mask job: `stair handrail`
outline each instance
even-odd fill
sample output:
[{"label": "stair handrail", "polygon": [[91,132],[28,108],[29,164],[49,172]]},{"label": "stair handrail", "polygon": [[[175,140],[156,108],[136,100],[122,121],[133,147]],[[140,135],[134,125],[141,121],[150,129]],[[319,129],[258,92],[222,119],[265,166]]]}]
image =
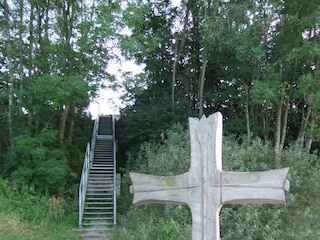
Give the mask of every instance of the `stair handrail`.
[{"label": "stair handrail", "polygon": [[115,130],[115,117],[116,116],[112,115],[112,120],[113,144],[113,179],[114,177],[113,182],[114,191],[113,196],[113,205],[114,203],[113,210],[114,211],[113,214],[114,218],[113,219],[113,224],[116,225],[116,203],[117,185],[116,167],[116,156],[117,148],[115,136],[116,135]]},{"label": "stair handrail", "polygon": [[87,144],[82,171],[82,173],[79,188],[79,214],[78,225],[81,226],[82,224],[83,216],[85,201],[85,196],[87,188],[87,183],[90,166],[90,162],[91,156],[90,151],[91,153],[90,145],[89,141]]},{"label": "stair handrail", "polygon": [[93,162],[94,152],[96,140],[97,134],[98,136],[99,121],[99,117],[97,117],[94,122],[93,130],[92,135],[91,143],[90,156],[90,169],[91,167]]}]

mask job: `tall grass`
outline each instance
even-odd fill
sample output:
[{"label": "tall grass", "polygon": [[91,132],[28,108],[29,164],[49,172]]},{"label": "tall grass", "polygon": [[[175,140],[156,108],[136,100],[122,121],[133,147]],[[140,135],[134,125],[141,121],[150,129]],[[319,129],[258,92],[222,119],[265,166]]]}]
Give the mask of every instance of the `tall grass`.
[{"label": "tall grass", "polygon": [[78,233],[72,229],[76,228],[77,218],[77,214],[72,204],[68,203],[63,197],[52,197],[37,195],[35,188],[23,186],[19,189],[9,185],[9,182],[0,178],[0,239],[9,240],[64,240],[73,240],[80,239]]}]

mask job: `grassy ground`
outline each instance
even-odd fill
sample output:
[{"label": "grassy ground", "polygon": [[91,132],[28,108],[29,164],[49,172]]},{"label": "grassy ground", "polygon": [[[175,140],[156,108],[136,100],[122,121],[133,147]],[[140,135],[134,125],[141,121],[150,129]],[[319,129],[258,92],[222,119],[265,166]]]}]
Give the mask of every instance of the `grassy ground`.
[{"label": "grassy ground", "polygon": [[74,231],[73,229],[75,226],[66,221],[60,222],[61,223],[53,222],[29,223],[22,220],[14,213],[9,214],[0,213],[0,239],[13,240],[73,240],[80,239],[78,232]]},{"label": "grassy ground", "polygon": [[9,182],[0,178],[0,239],[7,240],[75,240],[80,239],[78,232],[74,230],[77,226],[77,213],[76,205],[71,199],[67,200],[61,197],[53,197],[38,195],[33,187],[22,187],[19,189],[9,184]]}]

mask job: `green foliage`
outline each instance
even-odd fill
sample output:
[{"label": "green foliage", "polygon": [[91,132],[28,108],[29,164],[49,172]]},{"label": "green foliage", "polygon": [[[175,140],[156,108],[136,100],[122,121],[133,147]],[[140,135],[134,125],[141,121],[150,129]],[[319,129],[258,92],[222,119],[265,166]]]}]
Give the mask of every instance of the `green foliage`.
[{"label": "green foliage", "polygon": [[[281,163],[282,167],[290,167],[289,178],[291,186],[290,191],[286,195],[286,205],[259,205],[255,204],[249,205],[226,205],[221,209],[220,218],[221,237],[225,240],[248,239],[256,240],[263,239],[303,239],[307,238],[318,239],[320,232],[316,226],[319,221],[320,201],[320,161],[318,156],[303,152],[291,146],[283,152]],[[130,180],[126,172],[122,182],[122,192],[119,201],[119,223],[114,234],[114,239],[191,239],[191,215],[187,206],[179,205],[165,205],[153,204],[134,207],[130,205],[132,199],[127,190],[130,184]],[[174,175],[186,172],[189,167],[190,157],[189,139],[188,132],[178,125],[165,133],[165,139],[156,143],[144,143],[141,147],[137,158],[129,160],[128,170],[158,175]],[[258,138],[254,138],[249,146],[245,140],[243,144],[238,143],[232,135],[223,138],[223,169],[233,171],[257,171],[275,169],[274,151],[270,143],[264,142]]]},{"label": "green foliage", "polygon": [[[148,136],[144,141],[151,139],[151,133],[158,131],[142,123],[146,118],[148,124],[157,123],[161,114],[172,112],[171,118],[184,119],[184,116],[195,116],[200,108],[199,83],[201,76],[201,67],[205,59],[208,61],[204,78],[203,108],[206,115],[219,110],[227,120],[225,126],[226,132],[233,134],[257,136],[270,141],[280,138],[278,128],[287,134],[283,138],[286,145],[299,137],[304,141],[318,139],[318,111],[319,93],[317,72],[319,68],[319,37],[316,33],[318,28],[319,2],[314,0],[302,5],[298,0],[289,1],[217,1],[186,1],[177,6],[173,6],[173,1],[163,1],[153,0],[148,2],[134,1],[127,5],[123,13],[123,20],[131,32],[120,39],[120,47],[125,56],[145,65],[145,72],[142,77],[131,78],[124,84],[128,93],[127,102],[134,105],[126,108],[122,115],[133,133]],[[127,146],[143,142],[136,139]],[[277,113],[282,118],[281,127],[277,117]],[[289,105],[288,117],[284,110]],[[163,122],[157,125],[163,131]],[[131,115],[136,115],[142,125]]]},{"label": "green foliage", "polygon": [[48,197],[39,195],[34,188],[29,188],[24,186],[19,189],[13,186],[6,180],[0,179],[0,239],[13,240],[19,239],[24,240],[38,240],[47,239],[56,240],[64,239],[66,240],[79,239],[79,236],[72,229],[76,222],[77,215],[69,213],[71,209],[69,204],[64,198]]},{"label": "green foliage", "polygon": [[34,186],[36,190],[43,193],[58,194],[62,193],[66,184],[66,179],[68,172],[68,167],[62,159],[62,151],[57,148],[56,137],[58,131],[49,130],[41,133],[35,136],[23,135],[14,138],[14,143],[15,147],[8,153],[4,168],[15,186],[22,187],[25,185]]},{"label": "green foliage", "polygon": [[157,144],[146,142],[141,145],[139,153],[138,158],[134,159],[129,159],[127,170],[132,171],[137,171],[151,174],[156,175],[174,175],[186,172],[189,167],[188,165],[189,161],[190,147],[184,143],[188,142],[188,134],[183,135],[184,131],[183,127],[179,124],[176,124],[173,128],[165,133],[161,133],[158,137],[159,142]]}]

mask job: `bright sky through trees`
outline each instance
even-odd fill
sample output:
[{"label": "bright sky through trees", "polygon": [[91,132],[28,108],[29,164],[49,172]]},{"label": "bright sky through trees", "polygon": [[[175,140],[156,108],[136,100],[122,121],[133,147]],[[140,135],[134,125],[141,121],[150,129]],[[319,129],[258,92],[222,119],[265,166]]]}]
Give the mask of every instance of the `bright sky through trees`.
[{"label": "bright sky through trees", "polygon": [[[113,114],[118,115],[121,108],[125,106],[121,100],[121,96],[123,95],[125,91],[123,88],[115,90],[109,88],[99,89],[99,96],[95,100],[90,102],[88,109],[94,119],[100,115],[106,115]],[[131,72],[134,74],[140,73],[143,69],[139,66],[134,63],[134,61],[123,61],[121,62],[113,62],[109,65],[108,70],[109,73],[115,75],[117,82],[121,82],[123,79],[122,72]]]}]

